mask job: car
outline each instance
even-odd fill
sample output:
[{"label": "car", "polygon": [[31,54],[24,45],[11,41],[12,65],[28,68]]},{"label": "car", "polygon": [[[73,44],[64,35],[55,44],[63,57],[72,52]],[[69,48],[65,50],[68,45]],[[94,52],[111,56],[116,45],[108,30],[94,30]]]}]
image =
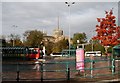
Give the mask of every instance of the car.
[{"label": "car", "polygon": [[62,55],[62,53],[51,53],[50,56],[57,57],[61,57]]},{"label": "car", "polygon": [[68,56],[68,54],[59,52],[60,53],[51,53],[50,56],[57,57]]},{"label": "car", "polygon": [[101,51],[88,51],[84,53],[86,54],[85,55],[86,57],[91,55],[96,56],[102,56],[102,55]]}]

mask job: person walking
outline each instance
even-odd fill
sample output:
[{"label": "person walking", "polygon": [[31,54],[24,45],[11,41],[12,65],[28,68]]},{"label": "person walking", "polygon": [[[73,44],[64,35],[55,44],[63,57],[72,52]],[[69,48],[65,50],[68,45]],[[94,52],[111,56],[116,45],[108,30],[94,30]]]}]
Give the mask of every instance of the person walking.
[{"label": "person walking", "polygon": [[40,65],[38,59],[35,63],[35,65],[33,69],[36,69],[38,72],[40,68]]}]

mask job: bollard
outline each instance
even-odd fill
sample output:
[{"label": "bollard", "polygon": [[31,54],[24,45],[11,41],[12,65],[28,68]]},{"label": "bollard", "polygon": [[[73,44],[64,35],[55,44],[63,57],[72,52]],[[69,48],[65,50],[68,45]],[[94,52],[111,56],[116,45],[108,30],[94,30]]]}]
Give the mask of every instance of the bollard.
[{"label": "bollard", "polygon": [[16,79],[18,83],[19,81],[19,71],[17,71],[17,78]]},{"label": "bollard", "polygon": [[67,68],[67,79],[69,82],[70,78],[70,68]]},{"label": "bollard", "polygon": [[43,82],[43,62],[41,62],[41,82]]}]

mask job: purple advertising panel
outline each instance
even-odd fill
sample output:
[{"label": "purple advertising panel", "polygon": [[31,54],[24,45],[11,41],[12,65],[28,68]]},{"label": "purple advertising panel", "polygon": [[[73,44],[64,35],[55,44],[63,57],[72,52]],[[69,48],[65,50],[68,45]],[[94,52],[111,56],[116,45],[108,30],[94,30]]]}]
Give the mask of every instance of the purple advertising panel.
[{"label": "purple advertising panel", "polygon": [[76,52],[76,70],[80,70],[80,72],[84,72],[84,49],[77,49]]}]

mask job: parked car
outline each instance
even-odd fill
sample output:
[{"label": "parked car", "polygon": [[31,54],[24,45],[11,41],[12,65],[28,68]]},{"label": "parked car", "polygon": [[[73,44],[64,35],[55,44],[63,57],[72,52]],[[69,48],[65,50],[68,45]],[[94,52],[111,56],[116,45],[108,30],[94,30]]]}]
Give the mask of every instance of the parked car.
[{"label": "parked car", "polygon": [[68,54],[59,52],[60,53],[51,53],[50,56],[55,57],[57,57],[68,56]]},{"label": "parked car", "polygon": [[50,56],[55,57],[61,57],[62,55],[62,53],[51,53]]},{"label": "parked car", "polygon": [[86,57],[91,55],[96,56],[102,56],[102,55],[101,51],[88,51],[84,53],[86,54],[85,55]]}]

